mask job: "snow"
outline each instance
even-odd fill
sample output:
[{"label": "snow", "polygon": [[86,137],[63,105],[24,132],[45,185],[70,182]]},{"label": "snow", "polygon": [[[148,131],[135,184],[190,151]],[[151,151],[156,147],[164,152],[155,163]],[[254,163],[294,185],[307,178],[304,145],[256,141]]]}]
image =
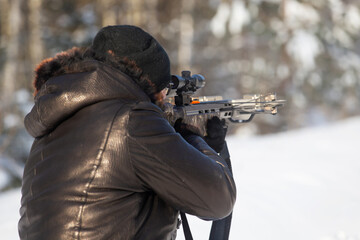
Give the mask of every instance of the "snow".
[{"label": "snow", "polygon": [[345,16],[344,23],[346,24],[347,28],[351,33],[356,34],[357,34],[360,29],[360,11],[357,7],[353,5],[349,5],[347,10],[345,14],[346,14]]},{"label": "snow", "polygon": [[301,25],[310,26],[315,25],[320,21],[320,17],[318,13],[314,8],[307,4],[303,4],[297,1],[296,1],[291,0],[286,2],[285,7],[285,13],[286,13],[285,17],[285,21],[288,27],[292,29],[302,28],[301,27]]},{"label": "snow", "polygon": [[323,47],[319,39],[313,34],[303,30],[296,30],[286,46],[287,51],[299,65],[299,69],[301,67],[305,70],[311,70],[316,68],[315,60],[317,56],[323,52]]},{"label": "snow", "polygon": [[[0,166],[0,189],[4,188],[10,181],[11,179],[10,175],[7,172],[7,171]],[[2,161],[1,154],[0,156],[0,161]]]},{"label": "snow", "polygon": [[241,33],[243,27],[249,23],[251,19],[250,14],[247,9],[244,2],[242,1],[236,0],[232,2],[231,11],[229,22],[229,30],[231,34],[235,35]]},{"label": "snow", "polygon": [[[238,239],[257,240],[261,239],[310,240],[360,239],[360,158],[356,147],[359,141],[356,133],[360,132],[360,118],[354,118],[341,123],[262,137],[242,138],[238,136],[230,137],[228,141],[237,187],[237,201],[234,211],[230,239]],[[189,220],[195,239],[207,239],[210,228],[210,224],[192,217]]]},{"label": "snow", "polygon": [[[359,143],[357,134],[360,130],[360,116],[336,123],[266,136],[253,136],[245,137],[240,135],[228,137],[228,143],[232,159],[234,175],[237,185],[237,200],[234,210],[230,239],[261,240],[259,239],[276,240],[360,240],[360,159],[357,147]],[[0,227],[1,239],[18,239],[17,232],[17,222],[19,217],[20,193],[19,188],[5,193],[0,194]],[[193,216],[189,216],[190,226],[195,240],[207,239],[210,231],[210,222],[203,221]],[[178,239],[184,239],[181,228],[178,232]]]},{"label": "snow", "polygon": [[217,7],[217,11],[211,22],[210,26],[213,33],[217,38],[223,38],[226,32],[227,24],[228,22],[228,27],[231,34],[235,35],[241,33],[242,29],[246,25],[250,22],[250,14],[246,8],[243,2],[236,0],[230,5],[225,2],[221,2],[219,6]]},{"label": "snow", "polygon": [[4,193],[0,193],[0,238],[5,240],[10,240],[19,239],[17,229],[17,223],[19,219],[20,196],[20,189],[13,189],[15,190],[8,191]]},{"label": "snow", "polygon": [[211,29],[213,33],[216,37],[220,38],[224,36],[226,31],[226,23],[228,20],[228,19],[230,12],[230,8],[229,4],[225,3],[221,3],[217,10],[217,12],[213,19],[211,21]]},{"label": "snow", "polygon": [[13,114],[9,113],[11,114],[6,114],[3,118],[3,122],[5,130],[6,129],[13,128],[18,126],[21,125],[21,121],[22,123],[20,116],[16,114]]}]

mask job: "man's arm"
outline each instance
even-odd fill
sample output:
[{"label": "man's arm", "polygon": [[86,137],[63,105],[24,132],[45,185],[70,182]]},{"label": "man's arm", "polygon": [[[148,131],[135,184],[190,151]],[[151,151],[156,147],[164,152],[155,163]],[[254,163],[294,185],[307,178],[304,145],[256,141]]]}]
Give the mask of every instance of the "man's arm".
[{"label": "man's arm", "polygon": [[158,194],[164,200],[177,209],[181,211],[207,219],[218,219],[227,216],[232,210],[236,196],[236,190],[234,181],[231,173],[226,163],[216,152],[211,149],[201,137],[195,135],[187,136],[186,142],[161,115],[161,110],[151,103],[139,103],[130,114],[129,123],[129,148],[132,164],[135,169],[137,175],[144,185]]}]

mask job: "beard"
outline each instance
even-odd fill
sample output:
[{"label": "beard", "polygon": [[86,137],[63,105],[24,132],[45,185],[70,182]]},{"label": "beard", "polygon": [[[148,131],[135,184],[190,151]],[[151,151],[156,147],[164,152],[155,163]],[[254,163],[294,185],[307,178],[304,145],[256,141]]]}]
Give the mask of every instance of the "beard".
[{"label": "beard", "polygon": [[151,96],[150,97],[152,103],[158,106],[161,110],[165,111],[165,99],[161,93],[162,92],[157,92],[159,93],[156,93]]}]

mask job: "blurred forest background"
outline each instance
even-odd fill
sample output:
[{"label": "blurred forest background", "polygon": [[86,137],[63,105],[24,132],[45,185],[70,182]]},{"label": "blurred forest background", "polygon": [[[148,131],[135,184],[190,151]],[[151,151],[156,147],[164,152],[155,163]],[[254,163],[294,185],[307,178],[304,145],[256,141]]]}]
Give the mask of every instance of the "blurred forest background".
[{"label": "blurred forest background", "polygon": [[288,100],[286,106],[280,110],[277,116],[257,116],[252,123],[243,125],[239,128],[232,127],[230,132],[241,131],[245,134],[264,134],[332,122],[360,114],[360,0],[204,0],[200,1],[190,0],[169,1],[165,0],[92,0],[0,0],[0,169],[11,177],[7,184],[0,184],[2,190],[20,183],[23,167],[33,140],[23,128],[23,118],[30,110],[33,104],[32,88],[33,70],[43,58],[53,57],[56,53],[75,46],[88,46],[99,29],[105,25],[125,24],[138,25],[156,37],[168,52],[172,63],[172,74],[179,74],[184,69],[204,75],[207,81],[205,88],[201,90],[200,95],[221,95],[225,98],[239,98],[244,94],[276,92],[279,98]]}]

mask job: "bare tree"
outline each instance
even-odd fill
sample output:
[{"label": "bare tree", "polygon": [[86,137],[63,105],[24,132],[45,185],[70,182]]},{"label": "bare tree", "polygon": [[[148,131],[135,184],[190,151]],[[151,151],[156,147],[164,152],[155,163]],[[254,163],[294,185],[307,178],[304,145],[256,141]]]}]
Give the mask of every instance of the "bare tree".
[{"label": "bare tree", "polygon": [[44,51],[43,47],[44,45],[42,39],[41,21],[42,13],[42,0],[28,0],[29,14],[29,35],[30,33],[29,40],[29,52],[30,56],[31,68],[33,68],[33,65],[38,63],[43,59],[44,55]]},{"label": "bare tree", "polygon": [[178,73],[183,69],[190,69],[192,60],[192,52],[194,32],[194,23],[193,16],[194,0],[182,0],[180,22],[180,38],[178,50]]},{"label": "bare tree", "polygon": [[7,44],[6,49],[5,47],[6,59],[2,73],[2,81],[1,96],[2,108],[6,107],[11,99],[15,91],[16,87],[16,82],[15,80],[18,76],[18,63],[20,52],[20,33],[22,21],[21,12],[21,0],[13,0],[13,1],[6,3],[6,1],[2,1],[2,4],[5,4],[8,10],[7,19],[5,19],[4,29],[2,29],[2,38]]},{"label": "bare tree", "polygon": [[100,25],[100,27],[110,25],[114,25],[118,23],[119,19],[118,12],[118,8],[115,0],[96,0],[95,4],[96,14],[98,17],[98,25]]},{"label": "bare tree", "polygon": [[143,1],[139,0],[130,0],[128,1],[127,1],[129,6],[129,10],[127,13],[128,22],[130,22],[134,25],[141,26],[144,24],[144,15],[142,7],[143,7]]}]

